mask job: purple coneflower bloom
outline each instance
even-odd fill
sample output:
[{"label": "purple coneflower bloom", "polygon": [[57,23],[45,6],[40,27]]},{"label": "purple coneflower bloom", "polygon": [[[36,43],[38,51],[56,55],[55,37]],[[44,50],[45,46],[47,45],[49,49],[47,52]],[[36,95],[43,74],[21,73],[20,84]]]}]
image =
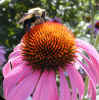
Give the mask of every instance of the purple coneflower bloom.
[{"label": "purple coneflower bloom", "polygon": [[[94,27],[94,35],[96,36],[99,32],[99,21],[96,21]],[[90,29],[89,32],[90,34],[91,32],[92,25],[89,25],[88,28]]]},{"label": "purple coneflower bloom", "polygon": [[[99,82],[99,55],[95,48],[90,44],[84,41],[79,39],[75,39],[75,38],[69,30],[63,25],[57,22],[51,22],[49,21],[44,23],[33,26],[30,31],[25,34],[22,39],[20,43],[16,47],[10,55],[7,63],[4,67],[3,69],[4,81],[3,80],[4,95],[6,100],[27,100],[28,97],[31,96],[33,100],[77,100],[77,96],[79,95],[79,100],[82,100],[84,95],[85,85],[84,87],[84,82],[82,77],[78,71],[75,66],[75,63],[78,62],[79,64],[89,77],[89,86],[88,93],[89,97],[93,100],[96,100],[96,86]],[[79,60],[78,56],[77,58],[77,52],[81,56],[86,63],[86,64]],[[67,73],[70,80],[70,86],[72,87],[69,87],[68,82],[66,79],[66,74],[63,72]],[[59,82],[60,84],[58,88],[56,81],[56,78],[57,74],[59,77]],[[88,56],[86,56],[82,53],[80,49],[87,53]]]},{"label": "purple coneflower bloom", "polygon": [[0,66],[6,61],[5,58],[5,53],[6,53],[3,46],[0,46]]}]

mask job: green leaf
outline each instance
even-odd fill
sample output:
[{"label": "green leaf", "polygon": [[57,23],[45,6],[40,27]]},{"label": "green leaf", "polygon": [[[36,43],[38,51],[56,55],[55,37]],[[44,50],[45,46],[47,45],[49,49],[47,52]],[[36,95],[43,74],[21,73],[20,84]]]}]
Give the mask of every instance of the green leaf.
[{"label": "green leaf", "polygon": [[99,49],[99,34],[97,34],[94,46],[96,49]]}]

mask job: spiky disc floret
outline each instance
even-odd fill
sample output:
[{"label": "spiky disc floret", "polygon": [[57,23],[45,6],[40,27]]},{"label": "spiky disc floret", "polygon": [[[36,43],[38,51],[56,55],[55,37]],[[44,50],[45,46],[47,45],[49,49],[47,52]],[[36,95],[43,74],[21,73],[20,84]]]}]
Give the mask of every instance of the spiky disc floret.
[{"label": "spiky disc floret", "polygon": [[26,33],[23,38],[22,41],[24,45],[22,47],[22,52],[24,59],[25,60],[31,65],[33,65],[33,69],[40,69],[45,70],[45,69],[49,70],[51,69],[56,70],[60,67],[62,67],[67,64],[72,63],[70,62],[74,61],[76,49],[75,44],[75,39],[72,34],[64,25],[54,22],[45,22],[45,23],[37,25],[31,28],[30,32]]}]

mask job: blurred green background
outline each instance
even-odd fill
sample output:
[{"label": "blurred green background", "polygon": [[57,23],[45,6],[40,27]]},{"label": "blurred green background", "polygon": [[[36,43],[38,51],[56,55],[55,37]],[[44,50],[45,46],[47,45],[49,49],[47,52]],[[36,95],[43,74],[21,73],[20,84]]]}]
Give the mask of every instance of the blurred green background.
[{"label": "blurred green background", "polygon": [[[93,37],[91,33],[89,35],[88,32],[88,25],[92,24],[94,25],[96,20],[99,20],[99,2],[98,0],[94,1],[96,0],[0,0],[0,45],[6,46],[5,47],[7,52],[6,55],[6,59],[8,59],[8,56],[11,51],[12,53],[13,48],[19,43],[21,38],[24,33],[24,30],[22,25],[20,25],[16,24],[23,15],[29,9],[36,7],[40,7],[46,9],[47,13],[48,11],[48,15],[50,18],[54,18],[56,16],[62,19],[63,24],[64,24],[72,30],[74,35],[79,38],[81,38],[92,43],[95,43],[93,42],[97,40],[94,38]],[[1,89],[2,90],[2,76],[0,76],[1,78]],[[0,90],[0,95],[3,95],[1,91]],[[92,32],[94,31],[93,29]],[[97,100],[99,99],[98,97]],[[97,93],[98,95],[98,92]]]}]

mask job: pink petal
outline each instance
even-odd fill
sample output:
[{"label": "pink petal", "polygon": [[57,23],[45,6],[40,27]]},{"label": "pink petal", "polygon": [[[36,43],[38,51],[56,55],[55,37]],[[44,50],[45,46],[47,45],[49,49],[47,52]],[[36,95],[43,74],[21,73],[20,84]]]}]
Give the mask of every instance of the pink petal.
[{"label": "pink petal", "polygon": [[76,45],[81,48],[85,50],[88,54],[88,55],[93,57],[94,59],[95,57],[98,62],[99,64],[99,55],[95,48],[93,46],[86,42],[82,40],[78,39],[76,39]]},{"label": "pink petal", "polygon": [[3,72],[2,70],[3,73],[4,79],[11,70],[10,63],[9,61],[7,64],[6,63],[4,67],[3,68]]},{"label": "pink petal", "polygon": [[77,92],[75,87],[76,86],[72,84],[72,100],[77,100]]},{"label": "pink petal", "polygon": [[34,89],[39,78],[40,74],[41,73],[35,72],[29,75],[23,80],[15,87],[14,87],[10,93],[8,95],[7,100],[27,100],[28,96],[30,96]]},{"label": "pink petal", "polygon": [[[76,91],[78,88],[78,93],[79,93],[80,100],[82,100],[84,95],[84,90],[85,86],[84,88],[84,83],[82,78],[78,71],[73,67],[75,66],[68,66],[66,69],[66,70],[68,73],[71,83],[72,87],[74,90],[72,91],[77,92],[77,91]],[[73,100],[77,100],[75,99],[77,98],[73,99]],[[76,89],[76,90],[75,90],[75,89]]]},{"label": "pink petal", "polygon": [[9,72],[5,78],[4,79],[3,84],[4,92],[4,96],[7,97],[8,93],[10,93],[11,90],[22,80],[28,75],[32,73],[32,67],[24,65],[22,65],[14,69],[10,72]]},{"label": "pink petal", "polygon": [[92,83],[89,79],[88,88],[88,97],[91,97],[92,95]]},{"label": "pink petal", "polygon": [[[5,78],[7,74],[14,68],[17,68],[15,67],[22,66],[20,65],[24,63],[25,64],[27,62],[23,61],[23,60],[21,56],[17,56],[19,57],[16,57],[12,59],[9,60],[7,64],[5,64],[5,66],[3,68],[3,75]],[[12,67],[12,68],[11,69],[11,67]]]},{"label": "pink petal", "polygon": [[88,67],[80,61],[78,60],[77,60],[81,65],[81,66],[87,74],[92,82],[94,87],[95,89],[96,87],[96,78],[92,72],[89,68],[90,67]]},{"label": "pink petal", "polygon": [[88,67],[80,61],[78,60],[80,64],[81,64],[83,69],[85,70],[89,77],[91,82],[91,84],[90,88],[91,88],[93,89],[89,91],[91,91],[93,96],[92,95],[92,100],[97,100],[95,99],[96,97],[96,78],[89,68],[90,67]]},{"label": "pink petal", "polygon": [[17,51],[13,51],[9,56],[9,59],[14,58],[18,56],[20,56],[22,51],[20,50],[15,50]]},{"label": "pink petal", "polygon": [[22,56],[18,56],[9,60],[11,62],[12,68],[16,68],[18,66],[23,63],[27,63],[23,60],[23,57]]},{"label": "pink petal", "polygon": [[95,67],[94,62],[90,61],[90,59],[89,59],[85,56],[81,54],[81,55],[85,61],[86,63],[87,61],[88,66],[86,67],[90,67],[89,68],[95,76],[98,83],[99,83],[99,77],[98,79],[99,75],[99,72],[98,71]]},{"label": "pink petal", "polygon": [[64,72],[62,71],[60,71],[60,99],[58,100],[72,100],[69,87],[68,88],[68,84],[64,75]]},{"label": "pink petal", "polygon": [[91,100],[96,100],[96,91],[93,86],[92,81],[89,80],[88,92],[88,96],[91,97]]},{"label": "pink petal", "polygon": [[37,87],[34,93],[33,98],[32,100],[58,100],[58,93],[56,84],[56,80],[55,73],[53,72],[45,72],[47,71],[43,72],[43,73],[41,77]]},{"label": "pink petal", "polygon": [[[11,71],[11,67],[15,67],[20,64],[24,63],[23,58],[21,55],[21,50],[18,50],[16,49],[10,54],[8,63],[4,65],[6,66],[3,67],[3,74],[5,78],[7,74]],[[19,47],[19,46],[18,45],[18,47]]]},{"label": "pink petal", "polygon": [[[77,46],[81,48],[85,51],[86,51],[88,55],[94,64],[95,70],[97,70],[98,74],[99,72],[99,54],[98,53],[94,47],[88,43],[82,40],[77,39],[76,42]],[[99,83],[99,82],[98,81],[98,83]]]},{"label": "pink petal", "polygon": [[9,58],[10,60],[10,58],[14,58],[20,55],[21,55],[22,49],[21,51],[21,47],[22,43],[21,43],[17,45],[14,49],[12,53],[10,53]]}]

